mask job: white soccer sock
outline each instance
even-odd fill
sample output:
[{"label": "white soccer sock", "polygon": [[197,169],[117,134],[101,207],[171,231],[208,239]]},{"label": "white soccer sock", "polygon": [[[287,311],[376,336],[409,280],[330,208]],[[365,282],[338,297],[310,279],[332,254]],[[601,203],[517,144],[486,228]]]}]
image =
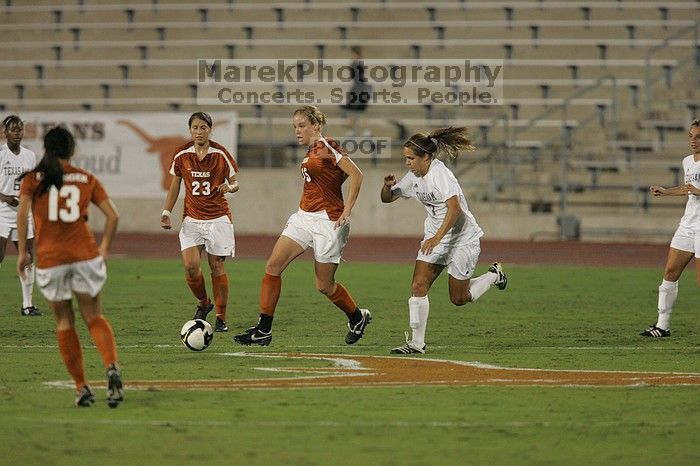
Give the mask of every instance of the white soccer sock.
[{"label": "white soccer sock", "polygon": [[429,311],[429,300],[427,295],[423,297],[416,297],[412,296],[408,301],[409,309],[409,324],[412,330],[412,337],[411,341],[417,348],[422,349],[425,344],[425,335]]},{"label": "white soccer sock", "polygon": [[482,275],[478,277],[474,278],[470,280],[469,291],[472,297],[472,302],[476,301],[482,295],[495,283],[498,278],[498,274],[491,272],[487,272]]},{"label": "white soccer sock", "polygon": [[24,308],[32,306],[32,295],[34,280],[34,267],[31,265],[25,269],[26,271],[27,278],[23,279],[20,275],[21,289],[22,289],[23,303],[22,307]]},{"label": "white soccer sock", "polygon": [[662,280],[662,284],[659,286],[658,307],[658,319],[656,327],[666,330],[670,330],[670,324],[672,309],[678,294],[678,281],[674,282],[665,280]]}]

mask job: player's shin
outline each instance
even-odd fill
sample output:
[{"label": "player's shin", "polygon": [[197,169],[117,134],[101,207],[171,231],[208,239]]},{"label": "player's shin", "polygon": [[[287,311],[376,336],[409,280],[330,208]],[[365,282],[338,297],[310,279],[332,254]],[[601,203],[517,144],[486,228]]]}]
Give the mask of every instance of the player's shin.
[{"label": "player's shin", "polygon": [[670,330],[670,323],[673,306],[678,295],[678,281],[674,282],[665,280],[662,280],[662,284],[659,286],[658,307],[658,319],[656,327],[666,330]]},{"label": "player's shin", "polygon": [[417,297],[413,296],[408,300],[409,310],[409,324],[412,330],[412,335],[411,342],[418,348],[422,348],[425,344],[425,334],[427,326],[427,322],[429,313],[429,300],[427,295],[422,297]]}]

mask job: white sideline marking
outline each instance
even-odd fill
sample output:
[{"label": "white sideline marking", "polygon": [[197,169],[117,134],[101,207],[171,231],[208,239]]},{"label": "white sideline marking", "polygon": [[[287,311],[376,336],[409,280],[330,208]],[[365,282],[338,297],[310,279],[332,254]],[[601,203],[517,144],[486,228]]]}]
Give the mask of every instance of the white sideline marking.
[{"label": "white sideline marking", "polygon": [[[261,427],[304,428],[324,427],[344,429],[348,427],[369,428],[394,427],[403,428],[520,428],[541,427],[579,428],[602,427],[619,427],[640,426],[640,422],[604,421],[571,422],[567,421],[558,422],[546,421],[535,422],[531,421],[481,422],[447,421],[434,421],[418,422],[398,421],[378,422],[325,420],[309,422],[299,421],[243,421],[239,422],[221,421],[204,421],[173,419],[167,420],[115,419],[111,417],[100,419],[88,419],[84,418],[72,419],[48,418],[34,418],[22,416],[11,419],[15,421],[39,424],[80,425],[169,426],[177,425],[181,426],[242,427],[256,426]],[[678,427],[695,428],[700,427],[700,422],[682,423],[678,421],[672,421],[660,422],[646,419],[642,424],[646,427]]]}]

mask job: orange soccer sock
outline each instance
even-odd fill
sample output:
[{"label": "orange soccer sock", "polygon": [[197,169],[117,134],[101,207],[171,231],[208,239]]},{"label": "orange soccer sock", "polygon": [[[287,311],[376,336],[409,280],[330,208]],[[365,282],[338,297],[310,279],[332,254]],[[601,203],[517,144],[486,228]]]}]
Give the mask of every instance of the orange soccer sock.
[{"label": "orange soccer sock", "polygon": [[226,320],[226,315],[229,286],[229,281],[226,273],[216,276],[212,276],[212,287],[216,309],[216,316],[222,320]]},{"label": "orange soccer sock", "polygon": [[186,281],[193,294],[198,300],[200,306],[206,306],[210,304],[209,299],[207,295],[205,282],[201,271],[198,276],[192,279],[186,274]]},{"label": "orange soccer sock", "polygon": [[94,343],[100,354],[106,368],[117,361],[116,346],[112,327],[104,317],[100,316],[93,319],[87,324]]},{"label": "orange soccer sock", "polygon": [[272,275],[266,273],[262,281],[260,296],[260,310],[262,314],[273,316],[275,311],[276,306],[280,296],[281,290],[281,277]]},{"label": "orange soccer sock", "polygon": [[77,389],[79,390],[86,384],[81,345],[75,327],[64,330],[57,330],[56,333],[59,349],[64,362],[75,383]]},{"label": "orange soccer sock", "polygon": [[354,314],[354,312],[358,309],[357,305],[355,301],[344,286],[340,283],[336,283],[336,290],[333,294],[328,297],[336,306],[342,310],[348,315]]}]

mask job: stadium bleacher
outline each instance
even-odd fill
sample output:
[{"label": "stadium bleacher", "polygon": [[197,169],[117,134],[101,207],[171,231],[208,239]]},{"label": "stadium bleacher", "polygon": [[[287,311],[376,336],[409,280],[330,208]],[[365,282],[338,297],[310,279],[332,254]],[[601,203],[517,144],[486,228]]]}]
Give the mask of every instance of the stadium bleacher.
[{"label": "stadium bleacher", "polygon": [[[497,163],[501,199],[526,199],[534,180],[552,179],[548,197],[555,206],[560,199],[561,176],[570,176],[581,189],[569,196],[566,202],[608,206],[610,199],[627,196],[638,209],[640,188],[651,178],[670,179],[669,167],[648,163],[670,150],[680,151],[689,119],[697,117],[700,50],[698,23],[699,1],[595,1],[423,2],[382,0],[361,2],[192,2],[129,0],[114,4],[81,0],[71,3],[6,1],[0,9],[0,29],[5,39],[0,47],[3,63],[13,71],[0,80],[0,106],[4,111],[30,109],[71,110],[191,110],[197,107],[197,83],[192,60],[203,57],[245,59],[284,58],[349,59],[349,46],[362,45],[366,58],[384,60],[478,58],[504,60],[504,106],[400,106],[371,105],[366,113],[374,134],[389,136],[398,142],[406,133],[447,124],[470,124],[480,146],[479,156]],[[285,164],[293,138],[289,131],[288,105],[237,105],[240,118],[239,150],[242,161],[253,159],[245,151],[256,151],[264,138],[272,137],[275,165]],[[345,114],[342,108],[328,106],[329,132],[345,133]],[[499,114],[508,120],[505,131],[492,125]],[[596,201],[607,188],[607,202]],[[620,159],[632,164],[617,166]]]}]

